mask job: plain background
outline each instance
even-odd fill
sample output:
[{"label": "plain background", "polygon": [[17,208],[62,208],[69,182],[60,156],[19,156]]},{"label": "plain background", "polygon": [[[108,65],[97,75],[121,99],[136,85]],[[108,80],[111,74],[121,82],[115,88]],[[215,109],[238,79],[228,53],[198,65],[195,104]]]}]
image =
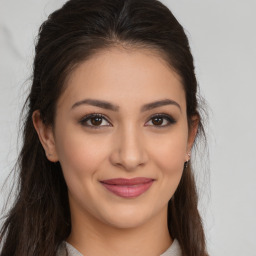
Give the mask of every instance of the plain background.
[{"label": "plain background", "polygon": [[[172,11],[179,21],[184,27],[189,38],[195,60],[196,72],[202,94],[206,99],[209,106],[208,136],[209,158],[205,157],[207,164],[210,168],[205,176],[205,171],[199,172],[199,185],[202,199],[200,206],[204,220],[206,231],[209,251],[211,256],[238,256],[242,255],[256,256],[255,232],[256,228],[256,169],[255,165],[256,155],[256,86],[255,82],[256,68],[256,2],[252,0],[237,1],[231,0],[217,0],[213,1],[205,0],[162,0]],[[0,0],[0,132],[0,185],[2,185],[15,162],[18,150],[17,141],[19,114],[30,84],[29,78],[31,74],[35,39],[40,25],[52,11],[60,7],[66,1],[62,0]],[[7,195],[7,191],[0,191],[0,208]]]}]

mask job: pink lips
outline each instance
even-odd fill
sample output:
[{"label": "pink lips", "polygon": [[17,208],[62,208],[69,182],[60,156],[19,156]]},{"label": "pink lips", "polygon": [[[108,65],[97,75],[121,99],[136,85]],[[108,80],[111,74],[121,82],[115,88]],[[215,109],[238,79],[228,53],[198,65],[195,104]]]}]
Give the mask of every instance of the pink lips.
[{"label": "pink lips", "polygon": [[154,179],[147,178],[143,177],[136,177],[138,178],[129,179],[121,178],[105,180],[100,181],[104,187],[108,189],[111,192],[121,197],[128,198],[133,198],[138,196],[147,191],[150,187],[154,181]]}]

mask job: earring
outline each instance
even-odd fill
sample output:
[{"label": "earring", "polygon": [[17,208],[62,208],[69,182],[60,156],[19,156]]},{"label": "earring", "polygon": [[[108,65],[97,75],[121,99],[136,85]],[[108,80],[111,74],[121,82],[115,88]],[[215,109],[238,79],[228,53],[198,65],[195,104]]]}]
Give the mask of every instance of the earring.
[{"label": "earring", "polygon": [[184,170],[188,167],[188,163],[190,159],[191,153],[189,152],[187,153],[188,159],[188,160],[184,162]]}]

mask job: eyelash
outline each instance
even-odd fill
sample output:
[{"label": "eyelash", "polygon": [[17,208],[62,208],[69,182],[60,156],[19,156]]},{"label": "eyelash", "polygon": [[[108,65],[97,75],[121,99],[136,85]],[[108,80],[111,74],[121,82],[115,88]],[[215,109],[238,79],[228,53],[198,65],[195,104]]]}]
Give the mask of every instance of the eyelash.
[{"label": "eyelash", "polygon": [[[101,129],[99,128],[106,126],[110,126],[108,125],[98,125],[100,126],[90,124],[92,125],[85,124],[89,121],[91,122],[93,118],[100,118],[106,121],[110,124],[111,124],[108,120],[103,114],[97,113],[94,113],[87,115],[81,120],[80,119],[80,124],[83,126],[89,127],[93,129]],[[156,114],[152,115],[147,123],[150,121],[152,122],[152,119],[157,118],[162,118],[164,123],[164,119],[165,120],[169,123],[168,124],[162,125],[152,125],[153,126],[156,128],[163,128],[171,125],[176,123],[176,121],[174,118],[167,114],[161,113],[163,114]],[[146,126],[150,126],[150,125],[146,125]]]},{"label": "eyelash", "polygon": [[92,120],[94,118],[101,118],[105,120],[109,123],[110,123],[107,119],[103,114],[95,113],[91,113],[93,114],[86,115],[80,122],[82,126],[91,127],[89,128],[96,129],[100,129],[102,126],[89,125],[85,123],[88,122],[90,120]]},{"label": "eyelash", "polygon": [[152,115],[147,123],[150,121],[152,122],[152,119],[157,118],[162,118],[162,119],[167,121],[168,123],[164,125],[152,125],[156,128],[161,128],[166,127],[172,125],[176,123],[176,120],[171,116],[167,114],[162,113],[160,114],[156,114]]}]

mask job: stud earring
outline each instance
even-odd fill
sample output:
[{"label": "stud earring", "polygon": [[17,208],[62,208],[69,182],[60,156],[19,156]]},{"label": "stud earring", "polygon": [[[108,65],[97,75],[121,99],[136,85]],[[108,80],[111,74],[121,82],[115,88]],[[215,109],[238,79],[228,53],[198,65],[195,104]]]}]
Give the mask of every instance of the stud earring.
[{"label": "stud earring", "polygon": [[188,159],[188,160],[184,162],[184,170],[188,167],[188,163],[190,159],[191,153],[189,152],[187,153]]}]

